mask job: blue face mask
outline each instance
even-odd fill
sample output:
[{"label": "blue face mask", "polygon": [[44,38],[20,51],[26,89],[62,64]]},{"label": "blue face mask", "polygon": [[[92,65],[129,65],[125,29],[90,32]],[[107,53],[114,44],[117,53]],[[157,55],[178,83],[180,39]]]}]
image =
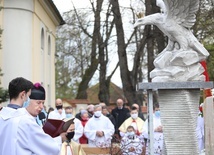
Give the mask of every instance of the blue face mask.
[{"label": "blue face mask", "polygon": [[159,118],[160,116],[160,111],[155,111],[155,116]]},{"label": "blue face mask", "polygon": [[129,132],[125,133],[128,135],[126,136],[134,136],[135,135],[134,131]]},{"label": "blue face mask", "polygon": [[66,118],[72,118],[72,114],[66,114]]},{"label": "blue face mask", "polygon": [[30,98],[28,96],[27,101],[24,102],[23,105],[24,108],[28,106],[29,106],[30,102]]}]

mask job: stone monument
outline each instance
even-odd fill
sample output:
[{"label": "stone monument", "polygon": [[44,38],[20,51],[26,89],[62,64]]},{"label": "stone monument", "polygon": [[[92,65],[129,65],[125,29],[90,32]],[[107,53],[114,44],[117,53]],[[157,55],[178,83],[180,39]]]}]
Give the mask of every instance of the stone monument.
[{"label": "stone monument", "polygon": [[208,87],[205,82],[205,76],[203,75],[204,69],[200,62],[205,60],[209,55],[208,51],[203,46],[195,37],[190,29],[194,24],[196,20],[196,15],[195,15],[199,8],[199,0],[157,0],[156,2],[162,12],[146,16],[137,20],[134,26],[136,27],[142,25],[156,25],[168,38],[168,45],[157,57],[154,61],[155,70],[151,71],[150,76],[152,79],[152,85],[158,90],[158,98],[160,106],[161,118],[166,149],[164,153],[166,155],[195,155],[199,154],[195,130],[196,128],[196,122],[198,111],[200,93],[200,89]]}]

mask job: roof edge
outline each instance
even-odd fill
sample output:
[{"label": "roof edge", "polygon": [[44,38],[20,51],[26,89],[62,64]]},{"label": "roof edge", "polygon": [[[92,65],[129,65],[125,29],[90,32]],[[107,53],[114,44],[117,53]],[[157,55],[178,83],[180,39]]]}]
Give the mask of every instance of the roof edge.
[{"label": "roof edge", "polygon": [[57,8],[52,0],[39,0],[40,3],[43,4],[43,7],[44,5],[45,9],[47,12],[58,26],[63,25],[66,23],[59,12]]}]

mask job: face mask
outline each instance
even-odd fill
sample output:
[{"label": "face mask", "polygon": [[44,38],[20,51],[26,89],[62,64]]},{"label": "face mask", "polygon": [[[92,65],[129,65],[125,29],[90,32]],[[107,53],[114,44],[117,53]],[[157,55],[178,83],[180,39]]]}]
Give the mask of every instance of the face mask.
[{"label": "face mask", "polygon": [[131,114],[131,116],[133,119],[137,119],[138,115],[139,114]]},{"label": "face mask", "polygon": [[160,111],[155,111],[155,115],[156,117],[160,117]]},{"label": "face mask", "polygon": [[63,105],[60,105],[56,106],[56,109],[58,110],[63,108]]},{"label": "face mask", "polygon": [[100,117],[101,115],[101,111],[97,111],[93,114],[97,117]]},{"label": "face mask", "polygon": [[125,134],[129,137],[133,137],[135,134],[133,130],[132,132],[128,132]]},{"label": "face mask", "polygon": [[66,134],[66,138],[68,139],[69,143],[74,136],[75,132],[73,131],[74,132],[70,132]]},{"label": "face mask", "polygon": [[30,98],[28,96],[27,101],[24,102],[23,105],[24,108],[28,106],[29,106],[30,102]]},{"label": "face mask", "polygon": [[71,118],[72,116],[72,114],[66,114],[66,118]]}]

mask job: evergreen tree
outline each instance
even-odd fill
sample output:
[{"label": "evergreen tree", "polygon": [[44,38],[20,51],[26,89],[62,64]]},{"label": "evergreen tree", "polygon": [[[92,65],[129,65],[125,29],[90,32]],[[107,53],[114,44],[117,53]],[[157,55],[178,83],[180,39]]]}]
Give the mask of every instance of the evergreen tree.
[{"label": "evergreen tree", "polygon": [[[0,88],[0,103],[7,101],[7,100],[9,96],[8,95],[8,91],[7,90],[2,88],[1,86]],[[1,69],[0,70],[0,76],[3,76]],[[1,85],[1,80],[0,83]]]},{"label": "evergreen tree", "polygon": [[[1,87],[0,88],[0,103],[7,101],[8,97],[8,91],[5,89]],[[0,77],[3,76],[2,70],[0,67]],[[1,36],[3,31],[4,30],[0,29],[0,38]],[[0,50],[1,48],[1,42],[0,44]],[[1,86],[1,82],[0,80],[0,84]]]}]

